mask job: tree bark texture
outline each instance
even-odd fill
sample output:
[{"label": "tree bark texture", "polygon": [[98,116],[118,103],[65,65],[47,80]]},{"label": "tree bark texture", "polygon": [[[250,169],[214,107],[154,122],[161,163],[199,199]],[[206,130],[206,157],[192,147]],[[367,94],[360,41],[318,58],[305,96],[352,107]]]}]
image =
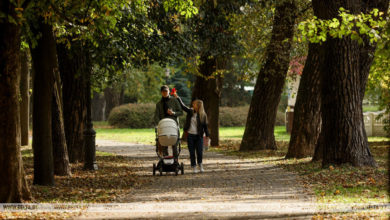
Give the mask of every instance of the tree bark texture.
[{"label": "tree bark texture", "polygon": [[22,52],[21,50],[21,69],[20,90],[20,99],[21,97],[20,106],[20,112],[21,134],[21,144],[22,146],[30,144],[29,143],[29,100],[30,102],[29,93],[30,74],[29,71],[29,63],[27,50],[23,50]]},{"label": "tree bark texture", "polygon": [[92,120],[95,121],[101,121],[105,120],[104,113],[105,103],[105,99],[103,94],[96,92],[93,93],[93,98],[91,103],[92,109]]},{"label": "tree bark texture", "polygon": [[51,25],[44,23],[43,18],[40,18],[39,25],[39,29],[34,31],[35,34],[41,34],[36,47],[31,50],[33,65],[35,72],[33,82],[33,94],[34,98],[33,103],[33,141],[34,163],[34,184],[41,185],[54,185],[53,147],[52,142],[52,100],[54,77],[55,66],[52,64],[56,61],[55,52],[55,41]]},{"label": "tree bark texture", "polygon": [[[362,103],[369,67],[372,61],[369,57],[374,55],[375,45],[368,49],[347,37],[340,39],[328,39],[324,65],[321,71],[322,89],[321,98],[322,102],[321,106],[322,110],[322,127],[323,137],[322,141],[323,153],[323,165],[349,163],[355,166],[375,166],[376,164],[370,151],[364,125],[363,116]],[[313,8],[318,17],[328,19],[337,17],[339,7],[345,8],[354,14],[365,12],[367,7],[380,6],[387,10],[388,5],[388,1],[374,1],[367,4],[367,1],[358,0],[322,1],[317,0],[313,2]]]},{"label": "tree bark texture", "polygon": [[84,160],[84,137],[83,132],[85,128],[86,112],[85,89],[85,77],[86,71],[90,71],[90,66],[88,63],[88,59],[84,50],[80,42],[74,42],[69,50],[66,46],[62,44],[57,45],[58,56],[60,73],[63,86],[62,88],[63,102],[63,109],[65,133],[68,152],[70,162],[73,163]]},{"label": "tree bark texture", "polygon": [[324,149],[323,145],[323,141],[324,135],[323,137],[323,132],[320,132],[320,134],[317,141],[317,145],[316,143],[314,154],[312,159],[313,163],[315,161],[321,161],[323,159]]},{"label": "tree bark texture", "polygon": [[[54,86],[52,100],[52,133],[53,149],[54,171],[55,175],[63,176],[67,176],[71,175],[71,171],[68,154],[66,140],[64,125],[63,113],[62,94],[62,85],[60,76],[58,68],[58,59],[56,58],[56,64],[55,62],[56,69],[54,75]],[[56,57],[58,56],[55,54]]]},{"label": "tree bark texture", "polygon": [[284,1],[276,7],[273,25],[272,36],[266,51],[267,58],[258,75],[248,114],[246,126],[240,149],[242,151],[269,149],[276,149],[274,133],[274,129],[277,111],[278,106],[289,65],[291,45],[291,41],[293,36],[296,13],[296,8],[295,1]]},{"label": "tree bark texture", "polygon": [[294,115],[292,131],[286,158],[302,158],[310,156],[313,156],[321,128],[321,118],[320,105],[321,107],[320,66],[324,57],[320,53],[320,49],[321,45],[317,44],[310,44],[308,54],[300,82],[297,97],[297,99],[294,110]]},{"label": "tree bark texture", "polygon": [[[0,178],[0,203],[19,203],[32,198],[25,178],[20,146],[20,131],[19,98],[20,62],[20,28],[21,27],[6,20],[0,23],[0,100]],[[15,7],[10,1],[0,1],[0,11],[9,16],[16,18]]]},{"label": "tree bark texture", "polygon": [[217,58],[211,58],[207,55],[205,55],[200,58],[202,63],[199,67],[199,70],[202,76],[197,76],[193,90],[192,97],[203,101],[205,110],[208,117],[208,127],[210,132],[211,146],[219,146],[219,105],[221,93],[222,85],[222,79],[219,75],[209,78],[217,69]]},{"label": "tree bark texture", "polygon": [[324,165],[329,164],[333,164],[350,163],[356,166],[367,165],[373,166],[375,163],[368,147],[368,143],[364,125],[363,116],[361,92],[362,81],[359,76],[360,72],[359,61],[359,51],[357,43],[349,39],[329,39],[330,46],[327,62],[328,69],[325,69],[322,78],[323,84],[322,93],[322,111],[324,139],[323,145],[324,149],[323,161]]},{"label": "tree bark texture", "polygon": [[106,104],[105,109],[105,118],[108,119],[110,113],[113,108],[120,105],[120,92],[118,92],[118,89],[114,87],[106,87],[104,90],[104,95]]}]

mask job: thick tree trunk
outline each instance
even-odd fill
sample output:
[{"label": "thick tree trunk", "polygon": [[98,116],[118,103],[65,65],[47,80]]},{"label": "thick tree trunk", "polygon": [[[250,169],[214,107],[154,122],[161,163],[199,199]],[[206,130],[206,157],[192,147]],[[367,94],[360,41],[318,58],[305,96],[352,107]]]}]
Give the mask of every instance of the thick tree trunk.
[{"label": "thick tree trunk", "polygon": [[261,69],[258,76],[251,102],[244,134],[240,148],[241,151],[268,149],[276,149],[274,133],[274,128],[278,106],[289,65],[289,59],[296,15],[296,8],[295,1],[284,1],[276,7],[271,40],[266,51],[267,55],[266,62]]},{"label": "thick tree trunk", "polygon": [[312,161],[321,161],[323,158],[324,151],[323,142],[323,134],[321,131],[320,134],[318,138],[317,143],[315,147],[315,151],[313,156]]},{"label": "thick tree trunk", "polygon": [[40,18],[39,25],[39,30],[35,33],[41,33],[41,37],[38,41],[37,46],[31,50],[34,69],[35,69],[33,91],[34,98],[33,103],[33,141],[34,163],[34,184],[41,185],[54,185],[53,147],[52,142],[52,111],[51,107],[53,88],[55,66],[53,64],[56,58],[53,54],[55,54],[55,41],[52,29],[52,26],[44,23],[43,18]]},{"label": "thick tree trunk", "polygon": [[363,116],[361,92],[362,81],[360,80],[359,53],[359,45],[355,42],[349,39],[329,39],[330,46],[328,51],[327,62],[327,69],[324,69],[322,79],[323,83],[322,92],[322,111],[324,139],[323,145],[324,149],[323,161],[323,165],[332,164],[350,163],[356,166],[360,166],[365,165],[374,166],[375,163],[368,147],[368,143],[364,125]]},{"label": "thick tree trunk", "polygon": [[23,50],[25,51],[21,51],[21,69],[20,90],[20,96],[21,100],[20,105],[20,112],[21,134],[21,144],[22,146],[30,144],[29,143],[29,100],[30,102],[29,93],[29,81],[30,76],[29,71],[29,64],[27,50]]},{"label": "thick tree trunk", "polygon": [[56,66],[57,66],[54,76],[55,80],[53,92],[52,109],[52,135],[53,147],[54,169],[54,175],[66,176],[71,175],[71,171],[68,154],[65,135],[63,114],[62,95],[61,89],[62,85],[57,62]]},{"label": "thick tree trunk", "polygon": [[106,104],[105,109],[105,117],[107,120],[111,111],[114,107],[119,106],[120,102],[120,94],[115,87],[108,87],[104,89],[104,95]]},{"label": "thick tree trunk", "polygon": [[199,68],[200,73],[204,76],[197,76],[193,90],[192,98],[200,99],[204,102],[204,106],[208,119],[210,134],[211,142],[211,146],[219,146],[219,104],[221,93],[222,84],[222,80],[220,76],[216,76],[208,79],[205,78],[212,75],[216,71],[217,65],[216,58],[211,58],[207,55],[201,57],[201,61],[202,63]]},{"label": "thick tree trunk", "polygon": [[[322,114],[323,124],[322,128],[323,166],[330,164],[335,164],[350,163],[355,166],[375,166],[376,164],[370,152],[364,126],[362,104],[363,96],[368,75],[368,71],[372,61],[369,57],[374,55],[374,48],[368,49],[347,37],[340,39],[329,39],[325,63],[322,69],[322,92],[321,96],[322,102]],[[337,11],[341,6],[355,14],[367,11],[367,7],[379,7],[380,10],[386,11],[388,4],[388,0],[384,1],[373,1],[368,4],[364,1],[354,1],[350,0],[325,2],[318,0],[312,2],[315,13],[321,11],[322,17],[327,19],[337,17]]]},{"label": "thick tree trunk", "polygon": [[[19,91],[20,69],[20,27],[5,20],[0,23],[0,101],[0,164],[0,177],[1,181],[0,188],[0,203],[17,203],[31,199],[31,197],[27,183],[24,177],[24,170],[20,147]],[[16,18],[15,8],[10,1],[0,1],[0,11],[6,15]]]},{"label": "thick tree trunk", "polygon": [[83,48],[80,42],[74,42],[71,47],[71,49],[66,48],[66,46],[61,44],[58,45],[58,56],[61,78],[63,85],[62,93],[63,97],[63,110],[66,141],[68,149],[69,161],[72,163],[84,160],[84,137],[83,132],[85,128],[86,111],[85,94],[85,81],[84,77],[87,71],[90,71],[90,66]]},{"label": "thick tree trunk", "polygon": [[319,54],[321,45],[317,44],[310,44],[307,59],[303,71],[298,91],[296,104],[294,110],[294,115],[292,131],[288,150],[286,158],[301,158],[311,156],[313,156],[321,128],[321,115],[320,108],[321,104],[320,71],[321,60],[323,60],[323,56]]},{"label": "thick tree trunk", "polygon": [[104,112],[105,102],[104,95],[101,94],[97,92],[94,92],[93,95],[92,104],[91,102],[92,114],[92,120],[95,121],[103,121],[104,119]]}]

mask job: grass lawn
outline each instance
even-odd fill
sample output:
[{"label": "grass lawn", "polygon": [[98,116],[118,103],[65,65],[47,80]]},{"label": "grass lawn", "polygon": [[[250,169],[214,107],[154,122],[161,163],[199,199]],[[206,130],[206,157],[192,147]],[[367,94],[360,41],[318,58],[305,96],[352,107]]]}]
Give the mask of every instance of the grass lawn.
[{"label": "grass lawn", "polygon": [[[155,132],[153,128],[140,129],[120,128],[113,128],[108,125],[107,122],[94,122],[94,126],[97,133],[97,139],[110,140],[118,141],[123,142],[140,143],[147,144],[154,144]],[[242,138],[245,128],[246,127],[220,127],[220,140],[239,140]],[[290,135],[286,131],[285,126],[276,126],[274,131],[275,135],[276,141],[289,141]],[[374,142],[385,141],[390,141],[390,138],[384,137],[369,137],[369,142],[376,141]]]},{"label": "grass lawn", "polygon": [[379,111],[379,106],[377,105],[363,105],[363,112],[374,112]]},{"label": "grass lawn", "polygon": [[[153,144],[155,137],[155,132],[153,128],[145,129],[128,129],[120,128],[122,129],[114,128],[109,128],[105,127],[95,126],[95,129],[97,133],[96,139],[113,140],[123,142],[141,143],[148,144]],[[239,140],[242,138],[244,131],[245,127],[221,127],[220,130],[220,137],[222,141],[227,139],[234,140]],[[281,141],[288,141],[290,137],[286,131],[284,126],[277,126],[275,129],[275,136],[276,140]]]}]

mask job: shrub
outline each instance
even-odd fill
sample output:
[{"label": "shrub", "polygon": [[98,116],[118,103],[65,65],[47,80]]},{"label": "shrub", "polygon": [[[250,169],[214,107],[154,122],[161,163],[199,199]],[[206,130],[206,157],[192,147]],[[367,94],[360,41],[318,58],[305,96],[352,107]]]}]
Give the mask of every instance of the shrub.
[{"label": "shrub", "polygon": [[249,106],[240,106],[238,107],[220,107],[220,126],[224,127],[228,127],[245,126],[248,112],[249,110]]},{"label": "shrub", "polygon": [[126,104],[114,108],[110,113],[108,119],[109,125],[122,128],[146,128],[153,127],[153,118],[154,114],[155,104]]},{"label": "shrub", "polygon": [[[134,103],[132,104],[127,104],[115,107],[110,113],[108,119],[108,123],[112,126],[122,128],[150,128],[154,127],[154,122],[155,104],[151,103],[147,104],[138,104]],[[185,118],[185,114],[179,118],[179,120],[181,125],[183,125]]]},{"label": "shrub", "polygon": [[[224,127],[228,127],[245,126],[248,112],[249,110],[249,106],[240,106],[238,107],[220,107],[220,126]],[[285,114],[282,112],[278,111],[277,113],[275,125],[280,126],[285,125]]]},{"label": "shrub", "polygon": [[[122,128],[152,128],[154,125],[154,121],[153,121],[155,109],[155,104],[126,104],[114,108],[109,114],[108,123],[112,126]],[[228,127],[245,126],[248,112],[250,106],[241,106],[237,107],[220,107],[220,127]],[[285,116],[283,112],[278,111],[276,119],[276,125],[284,125],[285,121]],[[179,118],[180,124],[182,127],[185,121],[186,113]]]}]

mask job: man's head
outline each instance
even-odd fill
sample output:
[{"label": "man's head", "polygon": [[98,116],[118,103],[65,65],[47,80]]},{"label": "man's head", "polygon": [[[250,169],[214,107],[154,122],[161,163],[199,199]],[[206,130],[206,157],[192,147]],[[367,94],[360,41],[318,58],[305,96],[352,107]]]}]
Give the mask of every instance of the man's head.
[{"label": "man's head", "polygon": [[163,85],[161,88],[161,91],[162,97],[166,98],[169,97],[169,87],[167,85]]}]

